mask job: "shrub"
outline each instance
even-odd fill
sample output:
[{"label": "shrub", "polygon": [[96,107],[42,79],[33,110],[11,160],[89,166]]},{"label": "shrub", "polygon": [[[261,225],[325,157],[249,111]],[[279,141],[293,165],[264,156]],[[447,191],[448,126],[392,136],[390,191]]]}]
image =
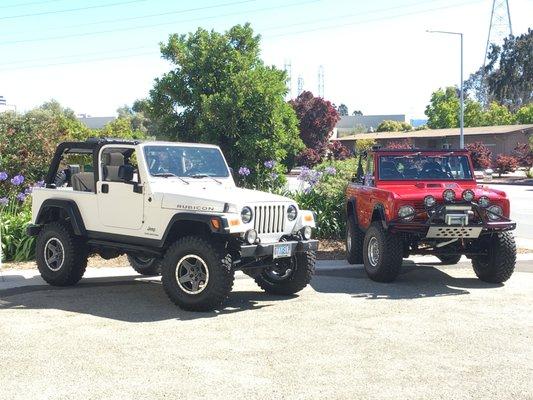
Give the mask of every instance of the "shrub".
[{"label": "shrub", "polygon": [[340,141],[336,140],[328,144],[329,157],[334,160],[344,160],[350,157],[351,153],[349,149],[343,145]]},{"label": "shrub", "polygon": [[474,142],[465,146],[470,153],[474,166],[474,168],[481,169],[485,169],[490,167],[492,163],[491,160],[492,153],[487,146],[486,146],[481,142]]},{"label": "shrub", "polygon": [[533,103],[524,106],[519,109],[516,114],[516,119],[517,123],[522,124],[533,124]]},{"label": "shrub", "polygon": [[369,150],[375,145],[376,145],[376,141],[373,139],[358,139],[355,144],[355,149],[357,154],[361,153],[361,152]]},{"label": "shrub", "polygon": [[387,149],[409,149],[413,148],[413,144],[411,140],[409,139],[400,139],[402,140],[390,141],[389,141],[385,147]]},{"label": "shrub", "polygon": [[502,173],[513,172],[517,169],[518,165],[518,160],[514,156],[502,154],[499,154],[496,159],[495,163],[497,172],[501,178]]},{"label": "shrub", "polygon": [[386,120],[381,122],[378,126],[376,130],[378,132],[389,132],[410,131],[414,128],[409,124],[410,123],[391,120]]},{"label": "shrub", "polygon": [[533,167],[533,151],[531,148],[530,144],[526,143],[518,143],[514,150],[514,154],[517,160],[519,166],[529,168]]},{"label": "shrub", "polygon": [[301,152],[296,158],[296,164],[301,166],[312,167],[316,165],[321,162],[322,157],[321,156],[317,151],[311,148],[307,148]]}]

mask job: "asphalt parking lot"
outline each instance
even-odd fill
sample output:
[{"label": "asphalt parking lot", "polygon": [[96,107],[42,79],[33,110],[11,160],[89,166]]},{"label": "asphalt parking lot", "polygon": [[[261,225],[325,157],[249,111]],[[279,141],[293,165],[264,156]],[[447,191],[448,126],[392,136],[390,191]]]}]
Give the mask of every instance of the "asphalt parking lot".
[{"label": "asphalt parking lot", "polygon": [[520,261],[518,270],[505,285],[486,284],[476,279],[467,262],[453,267],[433,267],[407,261],[399,281],[392,284],[378,284],[367,279],[361,267],[326,261],[320,263],[312,284],[297,296],[287,298],[265,295],[246,275],[238,274],[231,297],[223,310],[210,313],[194,313],[182,311],[170,304],[156,278],[141,278],[128,268],[91,268],[80,285],[73,288],[55,288],[44,285],[34,270],[6,270],[0,280],[0,399],[170,399],[201,398],[322,399],[533,399],[533,261]]}]

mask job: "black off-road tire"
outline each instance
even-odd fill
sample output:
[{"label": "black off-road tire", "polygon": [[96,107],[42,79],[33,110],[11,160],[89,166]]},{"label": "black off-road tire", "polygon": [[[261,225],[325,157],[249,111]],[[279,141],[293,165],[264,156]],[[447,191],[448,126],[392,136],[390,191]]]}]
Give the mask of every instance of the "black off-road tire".
[{"label": "black off-road tire", "polygon": [[457,255],[438,255],[437,257],[441,262],[442,265],[453,265],[457,264],[460,260],[461,259],[461,255],[459,254]]},{"label": "black off-road tire", "polygon": [[516,246],[514,238],[511,232],[499,232],[485,238],[481,238],[481,246],[488,251],[488,255],[472,257],[472,261],[474,272],[480,280],[491,283],[502,283],[506,281],[510,278],[514,271],[516,260]]},{"label": "black off-road tire", "polygon": [[[68,225],[60,222],[53,222],[44,225],[39,234],[36,241],[35,258],[41,276],[48,284],[56,286],[66,286],[75,285],[82,278],[87,266],[88,252],[87,246],[83,238],[74,235]],[[45,254],[48,242],[53,243],[61,243],[55,248],[62,248],[62,263],[51,268],[47,263],[47,258],[50,259]]]},{"label": "black off-road tire", "polygon": [[363,264],[363,245],[365,233],[355,224],[353,217],[349,216],[347,220],[346,229],[346,240],[345,244],[346,248],[346,258],[349,264]]},{"label": "black off-road tire", "polygon": [[[184,310],[195,311],[209,311],[219,307],[228,296],[232,289],[234,278],[231,256],[227,254],[223,246],[203,237],[197,236],[189,236],[179,239],[168,248],[161,262],[162,283],[165,291],[170,300]],[[193,255],[201,258],[205,263],[209,271],[209,278],[204,289],[199,294],[190,294],[183,290],[177,282],[176,271],[180,259],[188,255]]]},{"label": "black off-road tire", "polygon": [[138,273],[142,275],[149,276],[155,276],[161,274],[161,266],[159,258],[142,258],[135,255],[128,254],[127,257],[130,264],[134,270]]},{"label": "black off-road tire", "polygon": [[[379,282],[391,282],[395,280],[399,274],[401,269],[403,258],[403,245],[399,236],[392,234],[383,227],[381,222],[378,221],[373,223],[366,232],[363,247],[363,253],[364,265],[366,272],[370,279]],[[369,244],[372,242],[377,244],[379,253],[376,260],[369,256]]]},{"label": "black off-road tire", "polygon": [[291,259],[291,263],[290,267],[292,271],[285,277],[275,277],[268,271],[264,270],[255,276],[254,279],[258,286],[266,292],[271,294],[282,295],[292,295],[302,290],[309,284],[315,269],[316,253],[313,251],[296,253]]}]

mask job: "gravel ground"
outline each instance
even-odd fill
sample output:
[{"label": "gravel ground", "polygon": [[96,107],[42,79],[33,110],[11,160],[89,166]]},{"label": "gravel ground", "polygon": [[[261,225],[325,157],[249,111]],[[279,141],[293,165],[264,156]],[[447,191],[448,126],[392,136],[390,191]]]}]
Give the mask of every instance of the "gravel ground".
[{"label": "gravel ground", "polygon": [[263,294],[248,277],[238,274],[229,302],[223,310],[210,313],[192,313],[179,310],[168,302],[157,278],[141,279],[128,268],[91,268],[79,287],[55,288],[45,286],[32,270],[9,270],[4,272],[5,282],[0,281],[0,399],[182,399],[211,398],[308,399],[533,399],[533,273],[517,271],[506,285],[490,285],[478,281],[467,264],[435,268],[407,262],[399,280],[392,284],[378,284],[367,279],[361,268],[334,261],[321,263],[312,284],[297,296],[282,298]]}]

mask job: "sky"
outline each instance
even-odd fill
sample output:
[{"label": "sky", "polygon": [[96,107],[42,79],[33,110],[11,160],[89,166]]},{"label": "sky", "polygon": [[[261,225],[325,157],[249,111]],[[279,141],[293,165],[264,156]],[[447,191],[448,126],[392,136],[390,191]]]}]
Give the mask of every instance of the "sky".
[{"label": "sky", "polygon": [[[261,35],[262,57],[265,63],[282,69],[290,62],[292,73],[291,96],[296,97],[298,76],[304,79],[304,88],[318,95],[318,72],[321,65],[324,72],[324,97],[338,105],[344,102],[350,110],[360,110],[365,114],[405,114],[410,118],[422,118],[431,94],[436,88],[460,84],[460,49],[458,36],[431,34],[425,30],[444,30],[464,33],[464,63],[465,79],[483,63],[492,5],[492,0],[234,0],[198,0],[194,1],[146,0],[1,0],[0,5],[0,94],[19,111],[28,110],[52,98],[79,114],[98,116],[116,115],[116,108],[147,96],[155,78],[171,69],[171,65],[160,58],[159,43],[165,41],[170,33],[189,33],[200,27],[223,32],[236,24],[251,23],[254,30]],[[513,33],[518,36],[533,26],[533,0],[509,0]]]}]

